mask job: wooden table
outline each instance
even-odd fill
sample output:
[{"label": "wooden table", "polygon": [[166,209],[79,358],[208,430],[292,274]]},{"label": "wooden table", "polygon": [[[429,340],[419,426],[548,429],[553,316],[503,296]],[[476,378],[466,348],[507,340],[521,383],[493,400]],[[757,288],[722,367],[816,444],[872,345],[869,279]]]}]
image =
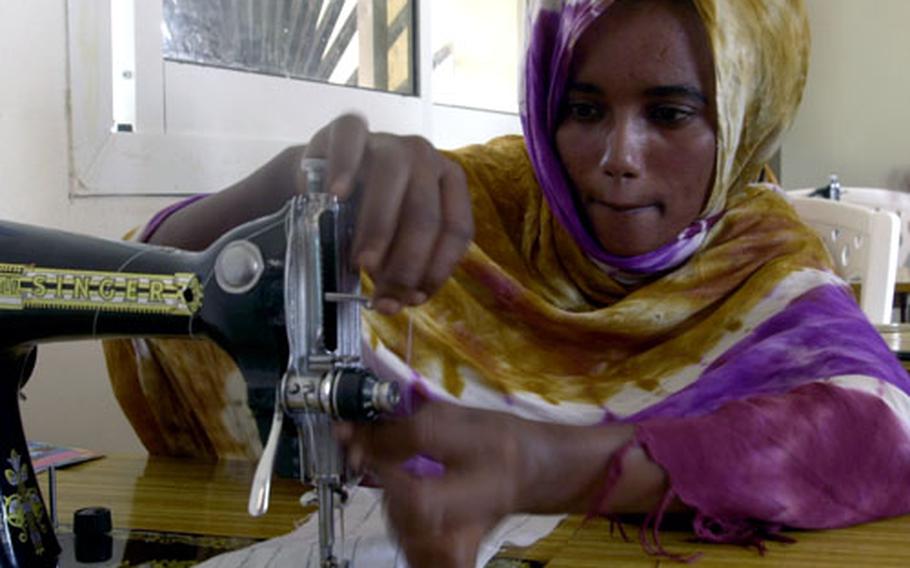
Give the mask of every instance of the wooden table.
[{"label": "wooden table", "polygon": [[876,328],[890,348],[898,357],[909,371],[910,369],[910,323],[896,323],[894,324],[882,324],[876,325]]},{"label": "wooden table", "polygon": [[903,266],[899,266],[897,270],[895,286],[895,294],[906,294],[910,293],[910,267]]},{"label": "wooden table", "polygon": [[908,296],[910,296],[910,268],[903,266],[899,266],[897,270],[894,295],[895,303],[899,308],[900,312],[900,320],[905,323],[910,317],[908,313]]},{"label": "wooden table", "polygon": [[[289,532],[308,513],[299,504],[300,486],[292,480],[275,480],[270,510],[263,518],[253,519],[245,513],[252,464],[238,462],[206,463],[190,460],[114,456],[58,471],[58,508],[61,522],[67,523],[75,509],[90,506],[106,506],[112,510],[115,527],[221,536],[267,538]],[[673,553],[703,552],[704,556],[696,563],[697,567],[726,566],[798,567],[821,566],[910,566],[910,520],[909,516],[841,530],[789,534],[798,541],[794,544],[768,543],[768,552],[762,557],[755,550],[732,546],[688,543],[689,533],[667,531],[662,533],[662,544]],[[618,536],[610,537],[608,523],[598,520],[583,523],[579,517],[569,517],[550,535],[530,548],[505,550],[501,556],[536,561],[547,568],[618,566],[650,567],[671,563],[644,555],[637,541],[637,527],[626,526],[632,542],[625,542]]]}]

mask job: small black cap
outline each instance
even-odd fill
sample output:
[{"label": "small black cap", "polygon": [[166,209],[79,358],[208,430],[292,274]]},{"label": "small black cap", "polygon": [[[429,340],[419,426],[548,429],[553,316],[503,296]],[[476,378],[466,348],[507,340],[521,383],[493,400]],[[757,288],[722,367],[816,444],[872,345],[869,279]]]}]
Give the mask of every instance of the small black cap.
[{"label": "small black cap", "polygon": [[91,507],[77,510],[74,514],[73,531],[75,538],[75,554],[77,562],[84,563],[106,562],[111,559],[113,552],[113,540],[110,534],[112,527],[111,511],[103,507]]},{"label": "small black cap", "polygon": [[112,519],[110,509],[103,507],[90,507],[77,510],[74,514],[73,529],[74,534],[78,536],[88,536],[111,533],[112,528]]}]

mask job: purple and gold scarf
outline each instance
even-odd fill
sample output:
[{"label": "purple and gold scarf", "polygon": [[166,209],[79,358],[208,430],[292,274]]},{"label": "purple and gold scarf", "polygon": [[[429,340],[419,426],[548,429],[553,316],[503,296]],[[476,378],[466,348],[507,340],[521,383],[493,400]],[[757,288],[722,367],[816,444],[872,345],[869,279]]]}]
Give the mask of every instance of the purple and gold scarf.
[{"label": "purple and gold scarf", "polygon": [[477,237],[453,278],[428,304],[393,318],[367,315],[372,344],[383,363],[392,366],[409,354],[410,376],[439,397],[542,417],[576,422],[699,414],[749,395],[785,392],[807,382],[843,375],[868,375],[909,390],[907,376],[858,308],[848,287],[834,275],[824,246],[798,218],[781,193],[770,185],[753,183],[796,111],[807,74],[809,35],[805,11],[798,0],[696,0],[715,58],[718,121],[716,177],[703,213],[676,240],[652,252],[632,258],[607,254],[586,228],[555,150],[553,134],[574,46],[589,24],[607,9],[611,1],[544,2],[531,15],[521,111],[525,134],[449,153],[465,170],[474,201]]},{"label": "purple and gold scarf", "polygon": [[473,199],[477,237],[453,277],[427,304],[391,318],[367,314],[372,367],[410,385],[404,392],[551,421],[582,425],[636,423],[636,442],[666,471],[671,486],[664,503],[674,495],[695,513],[693,531],[704,540],[756,544],[782,527],[819,528],[839,527],[910,512],[910,498],[903,489],[910,483],[910,379],[858,306],[849,287],[833,273],[828,252],[775,186],[754,182],[796,112],[806,78],[809,42],[807,17],[801,0],[693,0],[709,37],[714,56],[718,132],[714,184],[702,214],[671,243],[638,257],[608,255],[586,228],[554,146],[554,131],[574,46],[591,22],[609,8],[610,0],[545,1],[531,13],[521,113],[526,136],[499,139],[448,154],[464,168]]}]

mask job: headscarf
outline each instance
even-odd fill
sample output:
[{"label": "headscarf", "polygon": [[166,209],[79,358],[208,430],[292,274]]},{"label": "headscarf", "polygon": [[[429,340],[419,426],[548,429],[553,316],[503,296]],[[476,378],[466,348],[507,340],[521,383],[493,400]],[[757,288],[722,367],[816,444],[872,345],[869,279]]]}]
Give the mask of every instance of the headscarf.
[{"label": "headscarf", "polygon": [[[555,148],[554,137],[575,46],[590,24],[613,4],[612,0],[590,0],[568,1],[540,0],[530,9],[529,42],[525,67],[521,115],[530,156],[548,204],[559,221],[588,255],[610,266],[637,272],[655,272],[676,266],[695,252],[723,210],[728,192],[755,179],[761,166],[771,157],[783,132],[792,120],[801,97],[807,74],[809,50],[809,32],[807,18],[801,2],[788,0],[749,0],[732,2],[704,0],[694,2],[703,22],[715,55],[715,77],[718,107],[718,147],[715,182],[702,214],[672,242],[650,253],[633,257],[619,257],[607,253],[585,227]],[[762,46],[758,49],[741,49],[743,45]]]},{"label": "headscarf", "polygon": [[543,418],[582,423],[704,413],[749,395],[785,392],[807,382],[847,374],[876,377],[908,390],[907,376],[857,306],[849,288],[832,273],[830,259],[820,240],[801,222],[777,188],[753,182],[796,112],[806,78],[809,44],[807,17],[801,0],[693,0],[713,50],[716,78],[717,144],[714,186],[698,219],[673,242],[647,254],[624,258],[607,254],[586,230],[553,144],[556,117],[575,45],[589,25],[609,8],[612,0],[544,1],[531,9],[521,111],[526,136],[506,138],[448,153],[464,169],[473,200],[476,237],[453,277],[427,304],[394,317],[367,314],[367,328],[374,355],[369,364],[409,380],[413,389],[446,399]]}]

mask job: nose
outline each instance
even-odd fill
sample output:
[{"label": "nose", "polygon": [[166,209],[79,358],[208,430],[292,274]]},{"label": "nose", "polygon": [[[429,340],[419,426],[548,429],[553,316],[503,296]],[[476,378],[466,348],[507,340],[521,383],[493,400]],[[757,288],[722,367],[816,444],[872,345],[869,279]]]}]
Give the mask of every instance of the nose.
[{"label": "nose", "polygon": [[604,147],[600,162],[600,166],[603,173],[610,177],[632,179],[640,177],[642,170],[642,165],[645,142],[645,137],[633,120],[620,117],[611,124],[604,136]]}]

